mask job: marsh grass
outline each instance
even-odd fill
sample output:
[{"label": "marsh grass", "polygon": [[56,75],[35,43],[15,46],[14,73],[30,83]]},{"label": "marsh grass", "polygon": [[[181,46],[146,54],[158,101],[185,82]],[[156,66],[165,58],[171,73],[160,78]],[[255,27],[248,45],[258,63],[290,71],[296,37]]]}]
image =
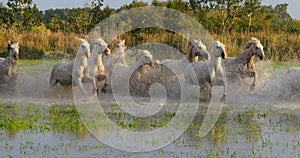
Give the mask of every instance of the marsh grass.
[{"label": "marsh grass", "polygon": [[[203,138],[197,138],[196,134],[198,133],[201,122],[206,112],[206,107],[200,108],[196,121],[192,123],[184,135],[170,145],[172,150],[167,147],[154,152],[160,156],[177,157],[265,157],[271,152],[277,155],[282,156],[292,151],[296,154],[290,154],[297,157],[300,143],[297,140],[289,142],[282,138],[274,137],[277,133],[287,135],[287,137],[297,138],[300,131],[300,118],[297,112],[289,109],[264,108],[255,106],[250,107],[245,105],[239,107],[227,105],[223,110],[217,122],[208,135]],[[102,145],[90,143],[84,143],[90,135],[81,120],[75,105],[71,104],[44,106],[34,104],[20,105],[10,103],[0,105],[0,139],[3,144],[4,150],[9,153],[19,151],[22,157],[33,155],[40,155],[47,156],[51,154],[69,156],[75,157],[79,154],[90,155],[90,152],[96,153],[109,152],[114,151]],[[135,131],[154,130],[166,124],[168,119],[163,119],[174,117],[175,112],[162,112],[159,119],[153,119],[146,122],[142,122],[136,118],[128,117],[125,113],[114,107],[114,110],[105,112],[109,118],[119,126],[126,129]],[[14,138],[16,134],[26,136],[26,134],[45,133],[54,133],[54,137],[58,137],[59,143],[55,144],[28,139],[20,141],[18,137]],[[14,141],[19,141],[17,145],[10,141],[3,132],[12,135]],[[87,112],[93,117],[96,112],[92,110]],[[147,143],[155,145],[158,140],[153,140]],[[95,126],[100,126],[106,128],[104,124],[94,123]],[[97,117],[90,122],[100,122]],[[181,123],[177,125],[181,128]],[[123,155],[123,153],[116,153]]]},{"label": "marsh grass", "polygon": [[37,105],[32,104],[23,106],[12,104],[8,104],[6,105],[0,105],[0,128],[10,133],[15,133],[24,131],[41,132],[51,131],[63,133],[63,132],[80,133],[86,133],[87,131],[80,119],[75,106],[73,105],[56,105],[49,107],[41,107]]},{"label": "marsh grass", "polygon": [[[85,37],[82,35],[70,33],[56,32],[45,31],[47,32],[32,32],[20,34],[10,30],[0,31],[0,57],[4,57],[8,55],[7,48],[6,49],[8,40],[20,42],[21,51],[23,51],[22,58],[35,58],[36,55],[39,59],[45,56],[51,57],[61,56],[65,52],[69,52],[73,53],[77,51],[78,45],[77,37]],[[260,39],[264,47],[267,59],[273,61],[289,61],[287,62],[295,61],[299,61],[300,57],[300,34],[277,33],[263,32],[241,33],[236,32],[232,33],[228,33],[216,34],[212,33],[212,37],[216,40],[219,40],[226,45],[228,56],[237,56],[242,52],[247,41],[252,37],[256,37]],[[122,35],[122,38],[126,39],[126,45],[130,48],[145,43],[154,42],[167,44],[177,49],[184,54],[189,50],[189,41],[178,34],[159,29],[156,31],[149,33],[149,29],[142,29],[139,31],[129,32]],[[110,45],[114,47],[114,43],[109,43]]]},{"label": "marsh grass", "polygon": [[35,108],[33,104],[31,104],[25,107],[21,110],[19,106],[13,104],[10,104],[6,105],[1,105],[0,108],[0,129],[5,130],[10,133],[15,133],[26,130],[35,130],[40,127],[40,122],[39,124],[40,118],[41,120],[43,116],[39,116],[40,112],[39,109]]}]

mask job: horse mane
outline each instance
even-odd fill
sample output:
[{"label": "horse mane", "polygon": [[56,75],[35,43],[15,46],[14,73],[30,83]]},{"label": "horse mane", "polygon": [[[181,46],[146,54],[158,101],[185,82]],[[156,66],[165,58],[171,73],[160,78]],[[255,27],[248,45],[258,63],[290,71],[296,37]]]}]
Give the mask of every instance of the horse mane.
[{"label": "horse mane", "polygon": [[260,40],[256,39],[258,38],[253,37],[252,36],[250,40],[249,40],[244,48],[244,51],[250,48],[253,44],[257,44],[260,43]]},{"label": "horse mane", "polygon": [[228,56],[227,52],[225,48],[225,45],[221,42],[218,40],[214,42],[216,46],[217,45],[220,46],[224,51],[224,58],[227,58]]},{"label": "horse mane", "polygon": [[[248,55],[248,49],[252,47],[255,43],[256,44],[261,43],[259,42],[261,41],[256,38],[255,37],[251,37],[250,40],[249,40],[244,48],[244,51],[241,55],[241,57],[244,53],[247,57]],[[247,69],[251,71],[255,71],[255,69],[254,56],[252,55],[249,60],[248,60],[246,64],[247,64]]]},{"label": "horse mane", "polygon": [[143,58],[145,56],[151,56],[151,53],[149,51],[145,50],[138,50],[138,52],[136,56],[135,61],[136,63],[140,61],[139,60]]},{"label": "horse mane", "polygon": [[188,55],[186,55],[189,62],[197,61],[198,59],[198,57],[194,57],[193,59],[193,53],[192,52],[196,46],[194,45],[193,45],[187,54]]}]

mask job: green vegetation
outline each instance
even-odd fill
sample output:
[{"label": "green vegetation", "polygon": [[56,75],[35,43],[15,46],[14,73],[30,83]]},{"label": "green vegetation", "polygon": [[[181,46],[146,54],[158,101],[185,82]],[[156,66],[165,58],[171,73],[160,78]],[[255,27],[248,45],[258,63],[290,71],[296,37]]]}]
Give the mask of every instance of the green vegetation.
[{"label": "green vegetation", "polygon": [[[300,22],[291,18],[287,12],[288,4],[279,4],[275,7],[262,5],[260,0],[232,0],[228,1],[218,0],[191,0],[187,1],[181,0],[171,0],[163,1],[153,0],[151,4],[140,1],[134,0],[129,4],[124,5],[116,10],[107,6],[102,8],[103,0],[94,0],[83,8],[50,9],[43,12],[39,10],[32,0],[8,0],[7,3],[0,3],[0,56],[7,56],[6,47],[8,39],[21,42],[21,58],[37,58],[58,56],[54,52],[60,52],[75,53],[78,45],[75,37],[83,37],[102,20],[118,12],[132,8],[146,6],[150,5],[170,8],[178,10],[189,15],[199,22],[212,34],[215,39],[219,39],[226,45],[229,56],[236,56],[242,51],[245,44],[251,36],[258,37],[265,47],[265,51],[268,59],[275,61],[298,61],[300,57]],[[182,52],[186,52],[188,48],[188,41],[175,33],[169,31],[152,28],[142,28],[125,33],[120,37],[126,39],[128,47],[147,42],[158,42],[167,44],[175,47]],[[130,21],[124,21],[124,24],[130,24]],[[168,24],[168,22],[163,23]]]},{"label": "green vegetation", "polygon": [[[261,155],[269,155],[270,152],[278,154],[280,156],[289,153],[294,157],[298,155],[299,145],[298,137],[300,129],[298,110],[270,108],[263,106],[248,105],[244,107],[228,105],[223,111],[220,117],[215,125],[208,135],[202,138],[197,136],[203,118],[207,108],[203,107],[199,109],[199,112],[195,123],[194,121],[185,134],[169,146],[176,149],[169,151],[168,147],[159,150],[157,155],[167,155],[175,157],[258,157]],[[51,154],[58,155],[77,156],[82,153],[86,154],[108,152],[106,146],[102,144],[98,144],[90,138],[94,138],[88,132],[81,120],[74,105],[70,104],[46,106],[33,104],[15,105],[17,104],[8,103],[4,105],[0,105],[0,140],[3,145],[2,152],[11,153],[19,153],[23,157],[27,156],[40,155],[46,156]],[[156,118],[149,119],[147,123],[132,117],[128,117],[126,114],[115,109],[107,112],[107,116],[120,127],[130,130],[145,131],[153,130],[165,125],[166,119],[174,116],[175,112],[164,112]],[[49,143],[47,139],[36,138],[38,140],[26,136],[40,134],[48,134],[52,134],[60,139],[52,140],[56,142]],[[102,121],[97,119],[91,121],[95,125],[105,127],[103,124],[98,124]],[[159,140],[154,139],[147,143],[156,144]],[[87,111],[91,116],[95,116],[96,111]]]},{"label": "green vegetation", "polygon": [[80,118],[76,110],[76,107],[72,105],[68,105],[60,106],[57,105],[49,107],[42,107],[32,104],[24,106],[21,106],[13,104],[9,104],[5,105],[0,105],[0,129],[5,130],[10,133],[16,133],[27,130],[34,132],[52,131],[57,132],[72,132],[77,133],[88,132],[84,126],[81,122]]}]

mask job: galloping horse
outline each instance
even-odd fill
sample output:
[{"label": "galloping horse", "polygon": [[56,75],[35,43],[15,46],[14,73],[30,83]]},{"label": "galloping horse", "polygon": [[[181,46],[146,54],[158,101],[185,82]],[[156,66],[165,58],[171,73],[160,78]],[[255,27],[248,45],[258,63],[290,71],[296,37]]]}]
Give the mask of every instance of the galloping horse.
[{"label": "galloping horse", "polygon": [[255,55],[257,55],[262,61],[265,57],[265,53],[264,55],[263,47],[259,40],[256,38],[251,38],[248,42],[243,53],[237,57],[231,57],[224,60],[224,63],[226,71],[227,78],[228,78],[230,82],[240,81],[240,80],[248,77],[253,78],[254,78],[253,82],[251,86],[251,91],[255,88],[258,75],[255,68],[254,59]]},{"label": "galloping horse", "polygon": [[225,49],[225,47],[220,41],[216,41],[213,43],[214,47],[212,52],[208,59],[205,62],[201,61],[191,63],[186,70],[184,74],[185,79],[186,83],[200,86],[200,92],[204,94],[203,98],[199,97],[205,101],[209,101],[211,98],[212,86],[224,86],[223,97],[227,96],[226,91],[226,84],[224,78],[224,71],[222,65],[222,59],[225,59],[227,56]]},{"label": "galloping horse", "polygon": [[197,61],[198,61],[198,57],[201,56],[206,60],[209,58],[209,54],[206,47],[201,40],[192,40],[191,42],[193,45],[190,50],[185,57],[182,58],[178,60],[168,59],[167,59],[161,62],[168,67],[173,68],[176,74],[183,74],[186,69],[190,63]]},{"label": "galloping horse", "polygon": [[17,76],[17,72],[16,61],[18,60],[19,56],[19,43],[13,43],[9,41],[8,44],[8,46],[9,56],[4,59],[5,58],[1,58],[0,61],[0,87],[6,88],[5,89],[5,91],[9,92],[11,94],[15,94],[15,89]]},{"label": "galloping horse", "polygon": [[[89,75],[90,77],[94,77],[96,81],[96,84],[101,81],[105,80],[105,82],[104,87],[100,90],[104,93],[106,93],[106,89],[105,89],[107,85],[106,71],[104,65],[102,61],[103,55],[104,53],[106,56],[110,55],[110,48],[109,50],[108,45],[102,38],[98,38],[95,42],[95,43],[92,50],[92,56],[88,59],[89,73],[90,73]],[[97,90],[99,90],[99,86],[97,84]]]},{"label": "galloping horse", "polygon": [[93,92],[96,96],[97,94],[97,88],[95,79],[90,77],[89,75],[88,64],[88,58],[91,56],[90,47],[89,43],[85,40],[83,39],[79,39],[80,43],[80,45],[79,50],[78,50],[76,59],[71,62],[72,63],[61,62],[56,64],[53,68],[50,77],[49,83],[51,87],[56,86],[59,82],[63,87],[67,87],[72,86],[73,81],[75,85],[78,86],[84,97],[86,97],[86,95],[82,85],[82,80],[84,77],[88,78],[93,81]]}]

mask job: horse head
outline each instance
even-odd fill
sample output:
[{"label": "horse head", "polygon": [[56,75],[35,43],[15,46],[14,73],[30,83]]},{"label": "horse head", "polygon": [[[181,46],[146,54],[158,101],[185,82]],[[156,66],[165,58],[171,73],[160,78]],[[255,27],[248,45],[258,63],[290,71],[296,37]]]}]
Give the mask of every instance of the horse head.
[{"label": "horse head", "polygon": [[84,53],[81,55],[84,55],[88,58],[91,56],[90,45],[85,39],[82,39],[78,38],[79,42],[80,42],[80,46],[78,52],[79,53]]},{"label": "horse head", "polygon": [[251,45],[249,49],[252,49],[252,52],[260,58],[260,60],[263,60],[265,58],[264,49],[263,51],[263,46],[257,38],[253,38],[253,36],[248,43],[248,45]]},{"label": "horse head", "polygon": [[208,60],[210,56],[205,45],[204,44],[201,40],[192,40],[191,42],[193,45],[191,52],[191,54],[193,58],[197,56],[201,56],[206,60]]},{"label": "horse head", "polygon": [[94,46],[92,53],[93,52],[97,52],[95,53],[101,54],[103,53],[107,56],[111,54],[111,50],[109,49],[108,45],[102,38],[98,38],[95,43]]},{"label": "horse head", "polygon": [[125,52],[127,48],[125,44],[125,40],[122,40],[118,39],[117,42],[116,47],[121,49],[121,50]]},{"label": "horse head", "polygon": [[19,58],[19,43],[17,42],[15,43],[8,41],[8,47],[9,53],[9,57],[15,60],[18,60]]},{"label": "horse head", "polygon": [[136,57],[136,64],[141,65],[147,64],[151,66],[152,64],[153,59],[151,58],[153,58],[150,52],[146,50],[139,50],[139,53]]},{"label": "horse head", "polygon": [[215,41],[214,44],[215,48],[214,49],[218,50],[216,51],[215,52],[215,56],[218,57],[222,57],[222,59],[228,58],[227,57],[227,53],[225,47],[225,45],[219,41]]}]

